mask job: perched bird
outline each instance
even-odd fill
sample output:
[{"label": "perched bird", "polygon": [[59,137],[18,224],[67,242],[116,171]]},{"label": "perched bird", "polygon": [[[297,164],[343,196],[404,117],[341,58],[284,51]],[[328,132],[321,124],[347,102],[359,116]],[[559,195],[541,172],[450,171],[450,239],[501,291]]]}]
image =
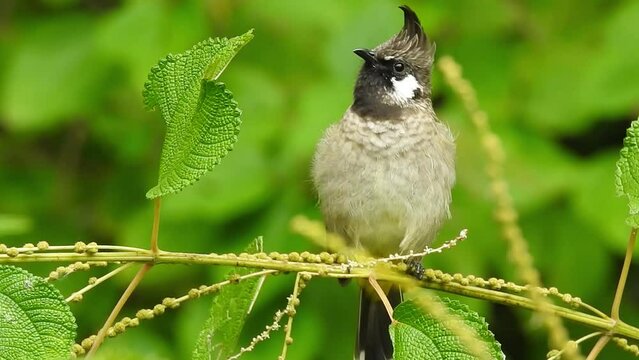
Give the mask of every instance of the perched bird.
[{"label": "perched bird", "polygon": [[[312,176],[318,195],[327,230],[341,235],[351,246],[365,250],[371,255],[381,257],[396,253],[419,251],[433,241],[443,222],[450,217],[451,189],[455,181],[455,143],[449,127],[438,120],[434,111],[431,98],[431,73],[436,45],[428,39],[416,14],[407,6],[400,6],[404,13],[404,25],[400,32],[372,50],[359,49],[353,51],[364,60],[355,85],[353,102],[339,122],[329,127],[317,146],[312,167]],[[393,348],[388,331],[390,319],[382,304],[375,295],[363,289],[360,296],[359,329],[354,359],[392,359]],[[394,307],[401,301],[401,293],[394,287],[387,296]]]}]

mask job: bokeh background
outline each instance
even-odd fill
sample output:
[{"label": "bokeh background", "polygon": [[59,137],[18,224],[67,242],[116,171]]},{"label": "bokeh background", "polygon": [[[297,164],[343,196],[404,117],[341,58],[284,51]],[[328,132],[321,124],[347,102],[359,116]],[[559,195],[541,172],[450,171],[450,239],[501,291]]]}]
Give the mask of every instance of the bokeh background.
[{"label": "bokeh background", "polygon": [[[351,101],[352,86],[361,60],[351,53],[354,48],[375,46],[397,32],[402,24],[400,2],[383,0],[324,1],[272,0],[232,1],[4,0],[0,2],[0,241],[12,245],[46,240],[53,244],[68,244],[79,240],[147,247],[150,234],[153,204],[143,196],[156,180],[164,125],[158,113],[144,111],[141,94],[147,72],[162,56],[183,51],[209,36],[234,36],[254,27],[256,36],[221,75],[243,110],[243,126],[234,151],[211,173],[194,186],[163,201],[160,237],[162,249],[217,253],[241,250],[253,238],[262,234],[268,251],[319,250],[313,244],[290,232],[288,222],[297,213],[320,219],[309,175],[309,163],[314,147],[324,128],[338,120]],[[639,112],[639,2],[631,0],[550,1],[433,0],[405,1],[417,11],[429,35],[437,42],[438,56],[452,55],[462,64],[507,151],[507,175],[530,247],[545,283],[607,310],[612,299],[629,229],[624,223],[626,205],[614,195],[614,168],[625,130]],[[452,127],[458,142],[458,183],[454,191],[453,218],[441,232],[440,241],[453,237],[461,228],[469,228],[470,239],[448,253],[428,257],[425,265],[453,272],[517,280],[492,216],[490,193],[476,134],[456,99],[435,69],[433,94],[438,115]],[[304,291],[294,327],[290,359],[350,359],[356,324],[357,289],[353,285],[343,288],[334,281],[317,279]],[[211,301],[204,297],[106,342],[104,353],[131,359],[188,359]],[[533,313],[463,299],[486,318],[510,359],[541,359],[547,351],[546,333]],[[227,269],[162,265],[153,268],[122,314],[128,315],[201,284],[219,281]],[[132,274],[122,275],[86,295],[83,303],[71,305],[79,323],[78,341],[98,330]],[[244,345],[268,323],[276,309],[284,306],[294,280],[291,275],[268,279],[240,343]],[[639,325],[637,269],[633,267],[622,309],[624,319]],[[273,360],[282,347],[281,333],[244,358]],[[88,274],[75,274],[57,282],[66,295],[105,270],[97,269]],[[630,358],[609,345],[600,359]],[[568,324],[573,340],[591,330]],[[53,266],[28,266],[31,271],[45,275]]]}]

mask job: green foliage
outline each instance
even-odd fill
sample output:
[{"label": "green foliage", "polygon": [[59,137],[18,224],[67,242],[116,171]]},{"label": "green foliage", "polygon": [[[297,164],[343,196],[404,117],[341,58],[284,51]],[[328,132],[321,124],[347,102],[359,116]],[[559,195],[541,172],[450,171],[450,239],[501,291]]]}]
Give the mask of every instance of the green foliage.
[{"label": "green foliage", "polygon": [[[421,307],[412,301],[405,301],[396,308],[393,316],[397,323],[391,325],[391,336],[394,346],[394,358],[398,360],[441,359],[451,359],[470,360],[479,358],[476,354],[472,354],[464,345],[459,338],[452,333],[445,325],[430,315],[425,313]],[[458,301],[440,297],[441,302],[448,307],[449,313],[454,316],[475,332],[478,338],[483,341],[493,359],[503,359],[506,357],[501,350],[501,346],[495,339],[493,333],[488,330],[488,325],[484,319],[466,305]]]},{"label": "green foliage", "polygon": [[199,43],[183,54],[169,55],[151,70],[144,92],[144,102],[150,109],[159,109],[166,123],[167,133],[162,152],[158,184],[147,192],[147,199],[177,192],[198,180],[205,173],[211,170],[231,150],[239,132],[240,112],[231,92],[221,83],[215,81],[240,49],[253,38],[252,30],[243,35],[229,39],[225,38],[210,39]]},{"label": "green foliage", "polygon": [[[44,20],[40,25],[27,30],[24,43],[17,52],[4,84],[4,96],[0,101],[0,107],[4,108],[5,122],[9,127],[18,131],[43,130],[59,124],[60,118],[89,112],[96,100],[94,95],[103,80],[107,69],[97,53],[91,38],[95,30],[95,24],[85,17],[71,15],[58,18]],[[93,68],[87,72],[77,72],[78,68]],[[75,41],[67,41],[71,36]]]},{"label": "green foliage", "polygon": [[[361,61],[351,53],[353,48],[374,46],[397,31],[402,22],[394,1],[380,0],[301,2],[297,0],[143,1],[89,2],[51,0],[42,2],[13,1],[17,6],[0,6],[0,156],[0,213],[12,217],[4,226],[2,242],[13,245],[45,239],[56,245],[80,240],[123,245],[147,245],[153,210],[140,194],[158,179],[157,157],[166,128],[154,113],[143,112],[141,92],[149,69],[166,54],[182,52],[203,38],[240,34],[253,27],[259,35],[221,75],[242,110],[242,132],[234,151],[211,174],[162,203],[162,245],[168,250],[234,252],[259,233],[269,240],[269,248],[279,251],[322,251],[288,231],[288,221],[298,213],[320,218],[309,178],[309,162],[316,142],[329,124],[338,120],[352,101],[352,86]],[[627,230],[619,221],[627,216],[626,201],[615,196],[613,171],[625,129],[636,118],[639,46],[639,1],[629,0],[498,2],[485,0],[431,1],[405,0],[419,14],[426,31],[438,46],[437,56],[454,55],[477,90],[480,102],[505,145],[507,176],[524,229],[545,284],[569,291],[601,308],[609,307],[612,277],[626,248]],[[439,241],[455,236],[463,227],[470,229],[470,239],[450,252],[426,258],[426,266],[449,271],[515,279],[499,230],[494,225],[490,192],[483,174],[485,164],[473,129],[434,69],[433,89],[436,113],[456,134],[458,180],[453,194],[452,217],[440,234]],[[291,358],[349,358],[354,342],[356,289],[323,280],[305,290],[305,307],[296,316]],[[165,343],[161,358],[189,359],[197,331],[190,338],[183,329],[199,329],[209,314],[208,306],[187,307],[171,316],[152,321],[120,338],[136,340],[141,352]],[[186,293],[192,285],[220,280],[224,272],[197,266],[168,268],[156,267],[141,285],[141,291],[124,310],[128,315],[167,295],[166,282],[175,283],[175,293]],[[475,302],[472,308],[487,316],[493,332],[517,332],[528,341],[503,347],[518,351],[508,357],[529,360],[544,358],[547,342],[529,325],[527,312],[506,318],[499,307],[491,313]],[[264,289],[239,343],[245,345],[272,320],[273,311],[290,292],[290,283],[277,278]],[[78,305],[74,310],[85,331],[101,327],[107,309],[126,285],[124,276],[86,296],[93,306]],[[274,358],[282,344],[272,340],[241,358],[248,360]],[[638,299],[624,298],[624,317],[628,323],[639,323]],[[87,284],[80,274],[56,284],[65,295]],[[606,350],[598,358],[616,360],[622,355]],[[128,344],[111,348],[114,358]],[[584,268],[588,275],[579,277],[574,268]],[[38,264],[32,271],[52,271]]]},{"label": "green foliage", "polygon": [[[203,329],[200,333],[193,355],[193,360],[225,359],[233,355],[236,351],[237,343],[246,319],[260,289],[263,278],[259,277],[253,277],[233,285],[223,287],[213,300],[209,317]],[[262,238],[257,238],[244,252],[250,253],[263,252],[263,245]],[[228,277],[245,275],[251,272],[251,269],[239,268],[230,273]]]},{"label": "green foliage", "polygon": [[76,333],[76,326],[75,319],[63,297],[58,290],[43,279],[33,275],[23,269],[12,266],[0,265],[0,359],[5,360],[32,359],[67,359],[71,353],[71,349]]},{"label": "green foliage", "polygon": [[0,214],[0,238],[4,236],[19,234],[29,231],[32,225],[30,219],[22,216],[14,216],[6,214]]},{"label": "green foliage", "polygon": [[639,227],[639,120],[634,120],[627,131],[627,135],[624,141],[624,146],[620,152],[620,158],[617,163],[616,174],[616,185],[617,195],[626,197],[628,202],[629,211],[629,215],[626,220],[627,224],[635,228]]}]

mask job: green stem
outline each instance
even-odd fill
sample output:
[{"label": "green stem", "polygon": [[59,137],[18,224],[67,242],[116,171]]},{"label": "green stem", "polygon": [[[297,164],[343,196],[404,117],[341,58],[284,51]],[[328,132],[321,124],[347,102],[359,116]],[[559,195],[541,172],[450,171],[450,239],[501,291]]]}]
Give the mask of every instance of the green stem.
[{"label": "green stem", "polygon": [[628,276],[629,268],[632,258],[633,252],[635,245],[637,233],[637,228],[632,228],[629,238],[626,252],[624,262],[613,302],[611,313],[611,317],[615,320],[619,320],[620,316],[619,314],[621,302],[626,281]]},{"label": "green stem", "polygon": [[159,229],[160,219],[160,213],[161,197],[154,198],[154,217],[152,229],[151,242],[151,250],[152,254],[156,255],[159,251],[158,242]]},{"label": "green stem", "polygon": [[[522,296],[511,294],[489,289],[463,285],[454,283],[443,284],[439,283],[427,283],[424,287],[488,301],[504,305],[537,311],[540,309],[535,302],[528,298]],[[552,313],[560,317],[592,327],[605,332],[608,331],[621,335],[639,340],[639,329],[621,322],[615,322],[601,318],[575,310],[555,305],[550,305],[547,310]]]},{"label": "green stem", "polygon": [[109,328],[113,323],[130,296],[138,285],[146,273],[154,264],[147,263],[141,268],[132,280],[113,309],[102,328],[98,333],[90,350],[85,359],[90,359],[95,353],[103,341]]},{"label": "green stem", "polygon": [[[15,257],[10,257],[5,254],[0,255],[0,263],[63,262],[89,261],[124,262],[133,262],[163,264],[192,264],[234,266],[291,272],[308,272],[324,277],[367,278],[376,270],[368,267],[347,266],[343,264],[335,264],[294,262],[269,258],[259,258],[254,255],[240,256],[233,254],[208,254],[186,253],[160,251],[155,257],[147,252],[99,252],[94,254],[62,253],[44,253],[22,254]],[[495,303],[538,311],[540,307],[529,298],[505,292],[475,286],[465,285],[453,282],[423,282],[420,286],[446,292],[489,301]],[[601,331],[639,340],[639,329],[619,321],[614,321],[557,305],[551,305],[547,310],[561,317],[592,327]],[[401,281],[399,276],[390,272],[376,273],[378,281]]]},{"label": "green stem", "polygon": [[599,338],[599,339],[592,349],[588,355],[586,360],[595,360],[600,353],[607,344],[610,341],[611,337],[610,335],[605,335]]},{"label": "green stem", "polygon": [[105,281],[133,265],[135,263],[127,263],[120,266],[106,274],[97,279],[93,282],[79,290],[70,295],[65,301],[70,302],[78,296],[83,296],[82,295],[100,284]]}]

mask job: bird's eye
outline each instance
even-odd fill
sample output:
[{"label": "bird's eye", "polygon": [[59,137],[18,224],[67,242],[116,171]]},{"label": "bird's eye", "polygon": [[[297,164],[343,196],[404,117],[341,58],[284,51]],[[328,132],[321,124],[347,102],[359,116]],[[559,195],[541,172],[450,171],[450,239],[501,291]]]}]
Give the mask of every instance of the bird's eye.
[{"label": "bird's eye", "polygon": [[400,62],[396,62],[393,66],[394,70],[399,73],[403,72],[405,69],[405,68],[404,64]]}]

